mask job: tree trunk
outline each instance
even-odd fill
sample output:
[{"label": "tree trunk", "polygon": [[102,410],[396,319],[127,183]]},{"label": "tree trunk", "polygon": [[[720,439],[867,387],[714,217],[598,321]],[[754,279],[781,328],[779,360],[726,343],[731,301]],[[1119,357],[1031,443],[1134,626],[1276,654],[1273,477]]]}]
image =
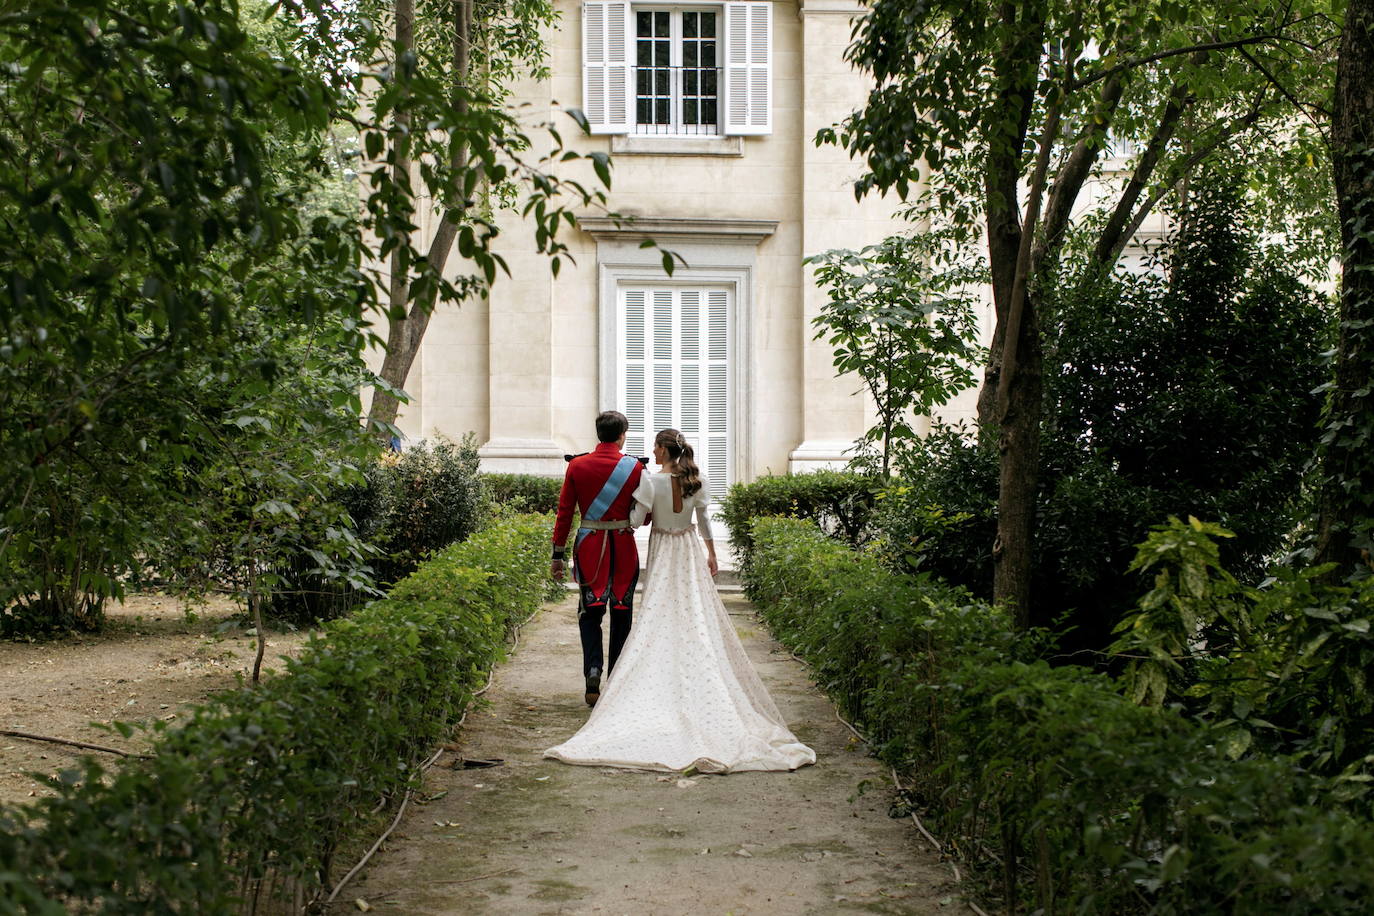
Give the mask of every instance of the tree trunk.
[{"label": "tree trunk", "polygon": [[1017,361],[1007,389],[1004,410],[997,425],[999,460],[999,486],[997,535],[993,550],[994,572],[993,591],[994,601],[1011,607],[1016,628],[1024,629],[1031,625],[1030,606],[1034,527],[1039,472],[1043,353],[1035,296],[1027,294],[1023,300],[1017,347]]},{"label": "tree trunk", "polygon": [[[393,257],[393,272],[389,295],[390,313],[386,356],[378,375],[394,389],[403,389],[421,345],[434,307],[434,297],[411,303],[410,288]],[[451,5],[453,34],[452,53],[453,108],[464,114],[470,105],[467,93],[473,20],[473,0],[453,0]],[[431,241],[426,260],[432,271],[439,275],[443,274],[457,238],[460,223],[466,213],[466,200],[447,201],[444,213]],[[397,0],[397,51],[414,46],[414,0]],[[375,390],[368,417],[373,422],[394,424],[399,410],[399,399],[388,391]],[[470,166],[467,144],[458,144],[453,153],[448,168],[463,172]],[[404,161],[404,174],[399,156],[396,166],[397,178],[410,171],[410,161]],[[397,125],[402,123],[398,114]]]},{"label": "tree trunk", "polygon": [[1317,510],[1317,562],[1338,564],[1334,576],[1340,579],[1370,567],[1369,537],[1374,530],[1374,346],[1370,343],[1374,328],[1374,0],[1349,0],[1339,54],[1332,119],[1332,156],[1343,252],[1339,339],[1337,345],[1334,387],[1326,420],[1326,432],[1319,458],[1321,478]]},{"label": "tree trunk", "polygon": [[1029,127],[1043,45],[1045,7],[1035,4],[1002,4],[998,10],[1005,24],[1014,25],[995,69],[1001,86],[997,103],[1008,133],[990,141],[984,184],[990,268],[997,323],[978,409],[983,431],[996,434],[999,454],[999,485],[997,535],[993,547],[993,601],[1010,606],[1018,628],[1028,624],[1034,518],[1039,466],[1042,350],[1038,319],[1029,282],[1029,239],[1022,236],[1035,231],[1044,176],[1043,163],[1038,162],[1025,224],[1018,205],[1021,162]]},{"label": "tree trunk", "polygon": [[[391,254],[388,296],[389,323],[386,353],[379,375],[391,388],[402,389],[416,353],[407,347],[410,289],[406,260],[399,245]],[[395,46],[396,68],[400,70],[400,58],[414,51],[414,0],[395,0]],[[368,418],[375,423],[394,424],[399,408],[399,399],[389,391],[375,388]],[[408,187],[412,163],[409,156],[395,148],[392,166],[392,180],[401,187]],[[397,107],[393,120],[397,136],[404,137],[408,134],[411,120],[407,107],[403,104]],[[413,223],[413,195],[406,198],[412,209],[407,221]],[[380,429],[377,434],[384,440],[390,437]]]},{"label": "tree trunk", "polygon": [[[994,65],[995,77],[1000,87],[995,110],[1006,117],[990,136],[988,159],[984,174],[984,194],[995,323],[983,385],[978,396],[977,411],[979,424],[990,431],[996,426],[1006,324],[1011,308],[1022,229],[1019,212],[1021,161],[1033,108],[1043,39],[1045,9],[1040,3],[1019,4],[1003,1],[998,8],[999,19],[1011,28]],[[1017,22],[1018,12],[1025,17]]]}]

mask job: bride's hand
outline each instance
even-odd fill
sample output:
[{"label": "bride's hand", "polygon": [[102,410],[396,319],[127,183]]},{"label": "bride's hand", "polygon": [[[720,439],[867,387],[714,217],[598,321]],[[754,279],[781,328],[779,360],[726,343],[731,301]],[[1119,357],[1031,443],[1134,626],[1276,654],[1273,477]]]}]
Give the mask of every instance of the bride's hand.
[{"label": "bride's hand", "polygon": [[718,574],[718,564],[716,559],[713,555],[708,558],[708,569],[711,576],[714,577]]}]

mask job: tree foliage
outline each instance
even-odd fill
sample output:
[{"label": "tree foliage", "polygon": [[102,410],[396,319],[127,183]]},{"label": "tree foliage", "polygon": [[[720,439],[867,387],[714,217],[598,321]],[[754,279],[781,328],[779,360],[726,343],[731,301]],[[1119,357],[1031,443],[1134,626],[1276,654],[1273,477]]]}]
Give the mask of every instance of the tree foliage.
[{"label": "tree foliage", "polygon": [[[1038,537],[1033,570],[1032,620],[1068,630],[1064,647],[1101,651],[1119,617],[1134,605],[1139,583],[1126,573],[1148,528],[1170,516],[1212,519],[1236,534],[1222,545],[1221,562],[1248,584],[1257,584],[1305,514],[1304,469],[1315,447],[1332,328],[1327,304],[1303,286],[1284,250],[1261,247],[1234,176],[1212,172],[1194,182],[1188,208],[1175,216],[1180,227],[1157,274],[1121,275],[1109,282],[1065,272],[1048,301],[1050,347],[1046,360],[1046,413],[1041,446],[1045,459],[1037,497]],[[988,547],[995,530],[995,455],[987,445],[945,434],[934,438],[899,471],[910,491],[893,495],[881,521],[894,544],[921,545],[921,565],[985,594]],[[943,509],[943,517],[928,518],[930,505]],[[946,523],[952,514],[967,515],[961,524]]]},{"label": "tree foliage", "polygon": [[229,523],[260,552],[278,517],[310,497],[313,474],[357,458],[356,389],[363,379],[364,312],[372,297],[355,221],[306,207],[315,177],[325,166],[320,140],[338,100],[335,90],[317,75],[279,59],[243,28],[232,4],[77,1],[7,8],[0,16],[0,42],[7,62],[0,94],[0,217],[6,232],[0,359],[0,552],[7,625],[20,622],[89,626],[98,624],[101,605],[152,557]]},{"label": "tree foliage", "polygon": [[894,450],[919,437],[912,425],[913,416],[926,415],[974,383],[973,367],[978,361],[975,282],[982,276],[977,264],[944,245],[936,233],[892,237],[860,251],[833,250],[809,258],[819,285],[828,289],[829,299],[813,322],[817,338],[825,338],[834,349],[834,364],[838,374],[856,374],[863,382],[877,409],[877,422],[859,441],[855,461],[888,476]]},{"label": "tree foliage", "polygon": [[986,236],[997,324],[980,403],[980,421],[998,436],[1000,475],[994,593],[1019,608],[1023,626],[1029,599],[1042,394],[1042,297],[1089,181],[1100,169],[1112,139],[1135,141],[1141,149],[1117,181],[1106,184],[1090,255],[1098,272],[1108,273],[1147,214],[1202,161],[1237,138],[1261,132],[1282,140],[1290,136],[1296,94],[1320,92],[1322,67],[1329,68],[1334,26],[1321,3],[1278,6],[1248,2],[1204,5],[1158,0],[1144,3],[1082,3],[1077,0],[1039,0],[1031,3],[874,0],[870,15],[858,21],[848,58],[877,80],[864,108],[818,139],[844,145],[869,167],[855,191],[895,188],[903,197],[917,188],[923,213],[956,213],[972,237]]},{"label": "tree foliage", "polygon": [[[553,21],[544,0],[425,2],[407,39],[391,3],[265,2],[68,0],[0,11],[0,43],[7,61],[0,84],[0,216],[7,233],[0,347],[0,598],[6,629],[99,625],[103,601],[141,579],[231,587],[258,611],[275,595],[331,582],[366,590],[375,551],[358,538],[341,495],[360,483],[375,446],[364,439],[360,391],[374,381],[385,397],[398,394],[405,373],[371,377],[363,363],[374,308],[405,334],[387,359],[412,353],[433,305],[482,294],[506,266],[494,249],[496,206],[516,207],[557,270],[571,209],[600,201],[599,193],[552,175],[553,162],[571,160],[555,130],[533,131],[504,106],[504,85],[542,60],[541,30]],[[438,235],[420,238],[422,207],[439,206]],[[610,163],[596,156],[592,171],[606,184]],[[456,271],[447,265],[451,248],[464,260]]]}]

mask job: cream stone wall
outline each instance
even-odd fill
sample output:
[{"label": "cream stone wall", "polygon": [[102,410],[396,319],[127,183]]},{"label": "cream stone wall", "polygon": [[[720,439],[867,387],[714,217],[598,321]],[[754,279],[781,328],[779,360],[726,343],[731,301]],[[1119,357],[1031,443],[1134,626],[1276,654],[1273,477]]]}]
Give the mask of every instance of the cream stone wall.
[{"label": "cream stone wall", "polygon": [[[864,170],[860,162],[852,161],[844,150],[834,146],[817,147],[812,140],[820,129],[831,126],[862,105],[870,83],[843,60],[843,52],[849,43],[855,6],[845,0],[804,0],[800,15],[803,31],[802,79],[804,85],[802,203],[802,254],[809,255],[836,248],[860,249],[904,228],[890,218],[894,203],[872,194],[856,203],[852,184]],[[801,331],[805,402],[802,439],[790,454],[789,468],[796,470],[844,464],[846,451],[874,420],[861,392],[862,384],[858,378],[835,376],[832,348],[823,340],[815,340],[812,322],[828,298],[806,271],[802,279]]]},{"label": "cream stone wall", "polygon": [[[731,251],[749,250],[751,288],[739,304],[747,309],[747,337],[735,354],[737,381],[742,389],[746,427],[735,441],[746,461],[735,464],[738,478],[843,462],[842,452],[865,428],[867,417],[857,379],[836,379],[828,346],[812,339],[811,321],[824,299],[801,260],[807,253],[874,243],[892,231],[891,204],[877,199],[855,203],[850,185],[861,169],[840,150],[814,147],[813,135],[862,103],[866,82],[842,60],[857,4],[844,0],[779,0],[773,18],[773,129],[771,135],[680,141],[646,137],[585,136],[558,110],[560,105],[581,106],[581,5],[563,0],[560,27],[549,34],[552,79],[518,87],[523,119],[532,125],[553,118],[573,149],[612,153],[614,166],[609,210],[642,219],[717,222],[772,226]],[[520,219],[505,214],[501,247],[514,276],[500,278],[488,302],[440,310],[430,324],[418,373],[409,386],[416,399],[402,414],[401,426],[412,437],[475,432],[482,442],[485,468],[560,475],[563,453],[590,447],[594,413],[610,405],[601,376],[603,264],[612,242],[579,229],[566,238],[577,266],[566,263],[555,280]],[[558,174],[593,182],[589,167],[561,166]],[[678,235],[658,239],[663,247],[673,249]]]},{"label": "cream stone wall", "polygon": [[[826,300],[801,258],[832,248],[861,248],[907,226],[892,219],[893,200],[872,196],[856,203],[851,186],[863,169],[841,149],[815,146],[813,136],[862,104],[869,83],[842,59],[859,6],[852,0],[779,0],[773,5],[773,133],[763,136],[679,139],[633,136],[585,136],[560,108],[582,105],[581,3],[559,0],[560,26],[548,32],[552,78],[516,87],[521,118],[545,151],[549,141],[538,125],[554,122],[570,147],[582,153],[607,152],[614,158],[608,209],[656,227],[661,247],[687,252],[714,265],[748,261],[750,288],[740,300],[748,333],[734,354],[745,429],[736,429],[736,477],[844,464],[846,450],[874,419],[858,378],[836,378],[829,345],[815,338],[811,322]],[[434,317],[408,385],[414,401],[402,410],[400,424],[410,438],[477,433],[486,468],[558,475],[564,453],[590,447],[594,413],[611,405],[602,358],[608,250],[621,259],[636,246],[606,228],[603,210],[587,209],[585,227],[566,233],[571,257],[555,280],[527,225],[513,213],[500,215],[503,237],[499,247],[513,274],[499,279],[489,301],[442,308]],[[976,411],[976,385],[937,412],[947,422],[972,421]],[[593,186],[595,177],[586,163],[560,164],[558,174]],[[986,346],[993,324],[990,296],[985,294],[981,318]],[[751,242],[720,247],[731,231],[751,233]],[[1147,240],[1162,235],[1164,226],[1158,217],[1142,229]],[[691,231],[663,228],[674,223],[698,225]]]},{"label": "cream stone wall", "polygon": [[[443,308],[435,314],[407,387],[413,398],[398,422],[410,438],[476,433],[486,469],[562,475],[564,453],[587,450],[593,442],[592,418],[612,405],[602,355],[608,328],[602,309],[615,285],[613,263],[655,264],[657,253],[639,251],[633,225],[652,226],[662,248],[692,253],[687,268],[733,270],[749,278],[738,302],[745,333],[734,354],[742,428],[735,428],[735,475],[743,481],[768,473],[843,465],[848,447],[874,422],[872,406],[855,377],[837,378],[828,344],[815,338],[812,323],[825,301],[802,257],[834,248],[860,248],[910,226],[892,218],[895,201],[871,195],[856,203],[851,186],[863,169],[841,149],[814,145],[816,132],[841,120],[864,102],[869,82],[842,59],[859,6],[855,0],[777,0],[773,5],[772,133],[764,136],[675,139],[629,135],[586,136],[561,110],[582,105],[581,0],[557,0],[561,23],[547,32],[552,78],[515,87],[521,119],[545,152],[550,142],[538,125],[555,123],[572,150],[612,154],[614,177],[607,210],[638,220],[627,230],[613,228],[604,209],[578,210],[585,223],[563,235],[575,264],[565,260],[556,279],[519,214],[502,213],[500,250],[512,273],[499,279],[488,301]],[[1164,237],[1164,217],[1153,214],[1122,261],[1130,269],[1145,269],[1142,247]],[[971,422],[976,414],[977,384],[936,412],[944,422]],[[1085,208],[1119,181],[1123,161],[1110,161],[1085,194]],[[587,162],[559,164],[559,176],[597,184]],[[994,322],[990,291],[982,291],[982,343],[988,345]]]}]

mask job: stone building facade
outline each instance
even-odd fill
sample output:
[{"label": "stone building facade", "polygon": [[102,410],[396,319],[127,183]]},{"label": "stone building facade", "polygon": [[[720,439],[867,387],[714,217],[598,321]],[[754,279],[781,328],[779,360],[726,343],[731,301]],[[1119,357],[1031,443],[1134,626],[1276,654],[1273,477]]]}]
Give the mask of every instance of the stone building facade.
[{"label": "stone building facade", "polygon": [[[767,473],[836,465],[872,419],[856,378],[836,378],[829,346],[813,337],[811,321],[825,300],[802,258],[828,249],[868,245],[899,229],[892,201],[872,197],[856,203],[851,184],[862,168],[836,147],[816,147],[815,135],[862,104],[869,84],[842,59],[859,6],[851,0],[751,0],[747,2],[653,3],[559,0],[560,27],[549,35],[551,79],[519,85],[516,96],[529,123],[561,119],[565,140],[580,152],[604,151],[613,157],[610,210],[634,219],[623,223],[589,211],[568,239],[575,262],[555,277],[514,214],[505,221],[502,252],[514,276],[500,279],[488,301],[442,310],[435,316],[406,388],[415,400],[402,411],[401,426],[411,438],[476,432],[485,469],[559,475],[567,452],[585,450],[594,438],[591,420],[600,409],[622,409],[633,421],[627,451],[648,454],[647,436],[665,426],[679,427],[694,444],[713,491]],[[685,260],[669,277],[661,266],[661,250],[639,247],[646,236]],[[582,107],[593,127],[583,136],[559,107]],[[947,410],[955,418],[972,412],[973,392]]]}]

